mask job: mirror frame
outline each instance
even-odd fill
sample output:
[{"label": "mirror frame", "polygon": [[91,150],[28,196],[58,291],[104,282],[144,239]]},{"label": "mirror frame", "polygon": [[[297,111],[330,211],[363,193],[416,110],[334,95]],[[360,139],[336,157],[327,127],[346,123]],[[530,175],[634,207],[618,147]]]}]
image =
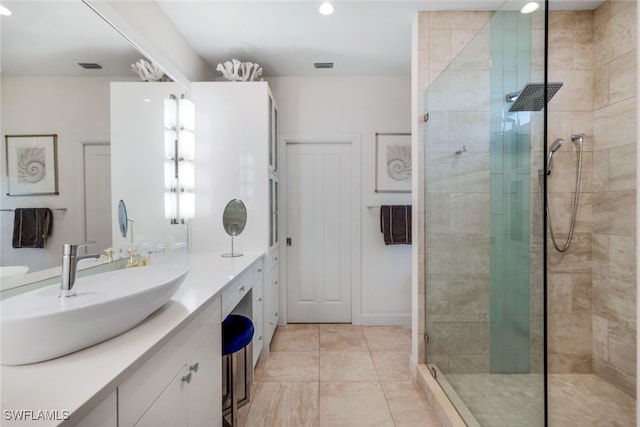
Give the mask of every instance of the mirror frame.
[{"label": "mirror frame", "polygon": [[118,217],[120,232],[122,237],[125,238],[127,237],[128,229],[128,219],[126,205],[123,200],[120,200],[118,206]]},{"label": "mirror frame", "polygon": [[[228,202],[224,209],[222,218],[223,228],[228,235],[234,237],[241,234],[246,226],[247,220],[247,210],[243,201],[239,199],[233,199]],[[234,226],[238,226],[239,230],[235,231],[231,229]]]}]

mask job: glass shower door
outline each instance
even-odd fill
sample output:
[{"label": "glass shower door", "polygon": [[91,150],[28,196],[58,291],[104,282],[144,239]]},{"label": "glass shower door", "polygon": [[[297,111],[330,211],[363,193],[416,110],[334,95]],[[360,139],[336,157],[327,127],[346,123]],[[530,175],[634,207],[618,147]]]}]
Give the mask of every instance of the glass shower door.
[{"label": "glass shower door", "polygon": [[493,14],[488,22],[429,86],[425,94],[425,110],[430,115],[425,127],[425,301],[426,359],[431,371],[469,424],[476,422],[483,426],[544,426],[543,260],[542,183],[538,170],[542,167],[544,123],[542,111],[510,111],[520,90],[530,82],[544,80],[544,10],[528,15],[510,9],[510,2],[506,2],[503,9]]}]

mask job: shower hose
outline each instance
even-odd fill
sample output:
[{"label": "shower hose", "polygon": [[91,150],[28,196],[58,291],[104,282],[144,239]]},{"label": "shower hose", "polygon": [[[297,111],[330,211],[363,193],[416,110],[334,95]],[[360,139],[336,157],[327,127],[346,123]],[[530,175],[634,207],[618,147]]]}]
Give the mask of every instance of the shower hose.
[{"label": "shower hose", "polygon": [[549,205],[547,195],[547,191],[545,191],[546,213],[551,239],[556,250],[560,252],[565,252],[570,246],[573,236],[575,225],[580,189],[581,178],[582,160],[584,136],[580,135],[572,135],[571,139],[578,147],[579,152],[577,173],[576,182],[576,188],[570,226],[568,237],[562,246],[558,245],[553,230]]}]

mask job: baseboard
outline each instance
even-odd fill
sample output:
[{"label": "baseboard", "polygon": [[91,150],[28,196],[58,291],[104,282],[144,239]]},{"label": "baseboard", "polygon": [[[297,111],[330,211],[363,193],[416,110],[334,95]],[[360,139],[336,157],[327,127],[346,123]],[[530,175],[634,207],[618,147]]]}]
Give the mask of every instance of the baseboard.
[{"label": "baseboard", "polygon": [[361,314],[360,319],[362,326],[402,326],[407,328],[411,327],[411,312],[406,314]]}]

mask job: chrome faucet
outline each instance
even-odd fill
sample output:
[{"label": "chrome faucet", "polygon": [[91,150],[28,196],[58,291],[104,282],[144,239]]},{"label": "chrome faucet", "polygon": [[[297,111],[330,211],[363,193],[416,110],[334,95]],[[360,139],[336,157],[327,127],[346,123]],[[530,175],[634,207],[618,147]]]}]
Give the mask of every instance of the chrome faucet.
[{"label": "chrome faucet", "polygon": [[61,281],[60,297],[70,297],[75,296],[76,292],[75,285],[77,269],[77,264],[80,260],[90,258],[98,259],[100,256],[99,254],[81,255],[77,255],[78,248],[96,244],[96,242],[87,242],[79,244],[63,244],[62,268]]}]

